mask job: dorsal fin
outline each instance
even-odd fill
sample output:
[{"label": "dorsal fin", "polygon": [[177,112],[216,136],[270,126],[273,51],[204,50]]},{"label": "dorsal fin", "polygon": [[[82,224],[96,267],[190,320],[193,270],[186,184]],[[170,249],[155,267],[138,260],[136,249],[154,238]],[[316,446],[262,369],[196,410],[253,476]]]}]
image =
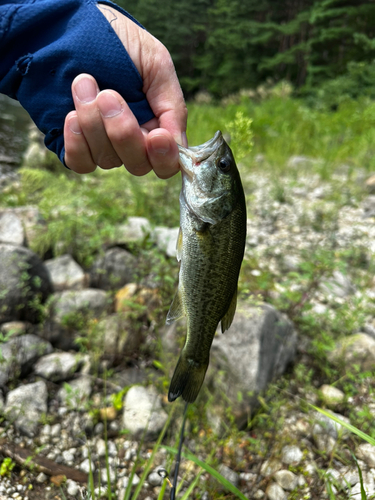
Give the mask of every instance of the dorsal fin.
[{"label": "dorsal fin", "polygon": [[221,320],[221,330],[223,334],[226,330],[228,330],[232,323],[235,314],[237,302],[237,287],[234,293],[229,307],[226,313],[222,319]]}]

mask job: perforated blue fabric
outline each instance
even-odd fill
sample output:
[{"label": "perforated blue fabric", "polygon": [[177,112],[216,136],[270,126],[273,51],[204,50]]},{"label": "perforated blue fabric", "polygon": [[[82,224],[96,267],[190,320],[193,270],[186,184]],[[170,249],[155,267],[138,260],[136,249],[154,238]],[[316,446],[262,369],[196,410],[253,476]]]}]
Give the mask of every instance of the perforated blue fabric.
[{"label": "perforated blue fabric", "polygon": [[[127,102],[141,125],[154,116],[142,90],[143,82],[134,64],[110,24],[101,13],[93,0],[0,0],[0,92],[18,100],[27,111],[37,126],[45,135],[45,145],[57,154],[63,163],[64,151],[63,127],[66,114],[74,108],[71,92],[71,83],[79,73],[90,73],[97,81],[100,89],[111,88],[119,92]],[[100,1],[115,8],[138,24],[128,13],[109,1]]]}]

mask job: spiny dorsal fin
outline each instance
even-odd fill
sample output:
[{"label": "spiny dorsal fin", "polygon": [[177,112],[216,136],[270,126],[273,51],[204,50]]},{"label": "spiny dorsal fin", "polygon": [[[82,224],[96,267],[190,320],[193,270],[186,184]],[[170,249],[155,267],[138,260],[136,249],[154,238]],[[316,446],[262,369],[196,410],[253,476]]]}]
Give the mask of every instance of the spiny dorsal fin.
[{"label": "spiny dorsal fin", "polygon": [[183,308],[182,303],[180,299],[180,293],[178,288],[175,295],[175,296],[170,307],[169,311],[167,315],[166,324],[168,325],[179,319],[185,315]]},{"label": "spiny dorsal fin", "polygon": [[237,302],[237,287],[234,293],[229,307],[226,313],[222,319],[221,322],[221,330],[223,334],[226,330],[228,330],[232,323],[235,314]]},{"label": "spiny dorsal fin", "polygon": [[179,263],[181,261],[182,253],[183,241],[183,237],[181,228],[180,226],[176,247],[176,256]]}]

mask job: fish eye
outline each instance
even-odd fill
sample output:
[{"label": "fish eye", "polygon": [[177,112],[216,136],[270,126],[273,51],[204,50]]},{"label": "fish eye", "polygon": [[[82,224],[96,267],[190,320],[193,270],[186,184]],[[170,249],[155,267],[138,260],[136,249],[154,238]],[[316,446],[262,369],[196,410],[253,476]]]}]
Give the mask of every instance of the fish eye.
[{"label": "fish eye", "polygon": [[225,173],[229,171],[231,168],[231,163],[229,159],[227,158],[221,158],[218,163],[218,165],[221,171]]}]

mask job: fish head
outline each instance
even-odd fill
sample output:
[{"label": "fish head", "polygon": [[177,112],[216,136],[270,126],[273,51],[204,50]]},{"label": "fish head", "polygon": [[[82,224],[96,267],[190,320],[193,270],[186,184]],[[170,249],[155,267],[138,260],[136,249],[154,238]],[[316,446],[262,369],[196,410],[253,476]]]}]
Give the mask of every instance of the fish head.
[{"label": "fish head", "polygon": [[222,134],[219,130],[212,139],[200,146],[185,148],[179,145],[179,159],[182,175],[182,189],[181,194],[189,209],[202,221],[211,224],[216,224],[231,213],[243,191],[239,174],[231,149],[223,138]]}]

